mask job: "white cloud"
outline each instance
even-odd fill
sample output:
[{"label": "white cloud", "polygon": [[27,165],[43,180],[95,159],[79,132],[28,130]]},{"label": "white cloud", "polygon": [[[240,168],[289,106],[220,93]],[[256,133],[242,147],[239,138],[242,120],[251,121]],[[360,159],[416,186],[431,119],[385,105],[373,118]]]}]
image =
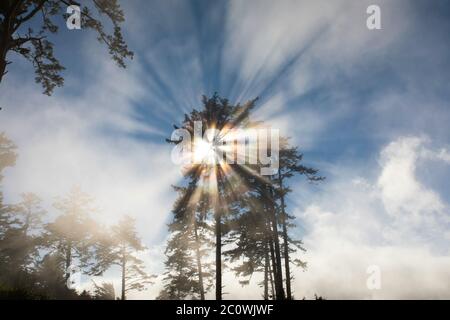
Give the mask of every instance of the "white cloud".
[{"label": "white cloud", "polygon": [[[386,146],[380,153],[380,170],[377,178],[372,181],[364,177],[356,177],[350,184],[344,181],[349,181],[350,171],[343,169],[342,178],[337,177],[331,185],[325,188],[326,195],[316,200],[297,212],[307,231],[304,240],[308,251],[304,257],[310,264],[307,272],[297,272],[295,284],[297,295],[313,297],[314,293],[333,299],[338,298],[374,299],[419,298],[449,298],[450,260],[448,246],[449,206],[440,199],[436,192],[424,186],[416,177],[416,165],[424,151],[434,152],[427,148],[426,139],[414,137],[404,137],[396,140]],[[371,265],[377,265],[381,268],[382,282],[381,290],[368,290],[366,286],[367,268]]]},{"label": "white cloud", "polygon": [[423,139],[412,137],[397,140],[388,145],[383,151],[381,155],[381,160],[382,172],[378,180],[378,184],[381,190],[382,200],[388,212],[392,214],[402,214],[402,212],[418,215],[422,213],[428,214],[443,211],[444,205],[437,194],[421,185],[416,179],[415,174],[417,162],[420,156],[420,148],[423,147]]},{"label": "white cloud", "polygon": [[[21,83],[21,76],[12,74],[2,86],[1,104],[5,106],[0,118],[0,127],[18,146],[18,159],[15,167],[6,170],[3,182],[3,191],[9,201],[17,201],[20,193],[26,191],[35,192],[43,198],[48,209],[53,212],[52,204],[56,197],[62,196],[70,190],[73,185],[78,185],[96,199],[95,203],[100,210],[96,216],[101,222],[112,223],[125,213],[137,218],[140,234],[145,236],[145,243],[152,243],[155,237],[160,237],[174,197],[171,187],[180,177],[179,169],[169,161],[171,149],[165,142],[163,133],[156,128],[143,123],[136,118],[134,112],[134,102],[147,94],[140,80],[139,63],[123,71],[98,54],[93,54],[89,63],[95,66],[89,74],[90,85],[79,87],[69,77],[66,86],[76,85],[70,89],[81,90],[76,96],[63,89],[50,98],[41,94],[39,86],[31,82]],[[153,136],[155,142],[136,139],[136,133]]]}]

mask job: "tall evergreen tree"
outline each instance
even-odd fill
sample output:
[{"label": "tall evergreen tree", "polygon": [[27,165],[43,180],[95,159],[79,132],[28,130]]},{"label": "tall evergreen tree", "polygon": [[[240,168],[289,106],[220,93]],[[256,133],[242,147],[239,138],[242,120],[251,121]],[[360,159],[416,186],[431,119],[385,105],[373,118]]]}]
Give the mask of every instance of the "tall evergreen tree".
[{"label": "tall evergreen tree", "polygon": [[[223,229],[223,224],[224,214],[228,212],[230,206],[223,200],[230,191],[226,189],[227,183],[227,173],[219,161],[210,163],[204,162],[192,165],[185,173],[184,175],[188,185],[194,181],[196,187],[192,189],[192,193],[198,188],[202,177],[206,177],[214,187],[211,192],[210,203],[213,217],[215,234],[215,268],[216,278],[215,285],[216,295],[216,300],[222,300],[222,238],[226,230]],[[195,136],[194,131],[194,122],[198,121],[202,123],[202,137],[206,130],[214,128],[220,134],[212,138],[213,142],[218,142],[230,129],[237,128],[245,128],[249,122],[249,116],[250,110],[254,107],[256,100],[252,100],[243,105],[232,105],[227,99],[221,98],[216,94],[209,98],[204,96],[202,101],[203,105],[200,110],[193,110],[188,116],[187,113],[180,127],[191,133],[191,136]],[[196,143],[194,138],[192,147],[195,155]],[[174,141],[168,140],[169,142],[177,144],[181,142],[181,140]]]},{"label": "tall evergreen tree", "polygon": [[[238,174],[246,184],[246,191],[241,194],[240,210],[230,223],[231,230],[227,242],[235,245],[225,253],[233,263],[241,261],[234,269],[238,276],[251,277],[254,272],[263,272],[264,276],[262,284],[264,288],[263,298],[267,299],[271,296],[277,299],[292,299],[290,263],[301,267],[305,267],[305,263],[298,259],[290,259],[290,256],[298,250],[304,250],[301,241],[293,239],[289,234],[289,228],[295,226],[291,221],[294,217],[287,214],[286,205],[286,197],[291,190],[287,185],[288,180],[296,174],[306,176],[308,180],[314,182],[323,180],[323,178],[317,175],[317,170],[301,165],[302,156],[298,149],[289,145],[288,139],[281,137],[279,155],[279,167],[273,176],[263,177],[252,174],[248,174],[248,170],[237,170]],[[258,170],[258,165],[249,168],[254,172]],[[284,259],[284,270],[285,276],[283,281],[283,263]],[[243,284],[249,282],[244,280]]]},{"label": "tall evergreen tree", "polygon": [[62,213],[55,220],[45,226],[46,232],[45,239],[51,251],[61,256],[64,261],[65,279],[68,280],[73,269],[78,269],[87,274],[99,273],[95,253],[96,243],[98,240],[99,225],[91,218],[91,214],[96,210],[92,207],[93,199],[87,194],[81,191],[80,187],[74,187],[65,198],[58,200],[53,206]]},{"label": "tall evergreen tree", "polygon": [[[6,294],[15,297],[22,297],[33,298],[32,289],[36,280],[33,267],[35,263],[39,260],[39,254],[37,248],[37,235],[29,235],[28,230],[30,225],[37,226],[34,219],[27,225],[25,220],[21,218],[20,214],[22,211],[24,201],[18,205],[12,205],[4,203],[2,191],[0,189],[0,285],[1,291],[0,295]],[[3,133],[0,133],[0,181],[1,183],[3,169],[14,165],[17,157],[15,144]],[[44,213],[32,206],[29,209],[30,216],[38,216]]]},{"label": "tall evergreen tree", "polygon": [[[5,204],[2,190],[0,190],[0,286],[11,288],[15,288],[22,285],[21,277],[23,279],[27,259],[30,249],[30,241],[24,237],[22,230],[20,228],[20,221],[15,217],[16,207],[12,205]],[[0,184],[3,177],[3,170],[7,167],[14,166],[17,157],[15,144],[3,133],[0,133]]]},{"label": "tall evergreen tree", "polygon": [[1,180],[3,176],[1,174],[3,170],[7,167],[9,167],[14,166],[17,158],[16,148],[17,149],[16,145],[7,137],[5,133],[1,132],[0,133],[0,180]]},{"label": "tall evergreen tree", "polygon": [[42,226],[41,222],[42,216],[47,212],[40,207],[40,199],[35,195],[30,193],[22,195],[22,202],[16,205],[11,206],[11,212],[13,219],[11,224],[3,235],[0,244],[0,252],[3,268],[9,268],[8,277],[9,281],[15,281],[14,286],[20,286],[24,284],[19,280],[27,273],[32,273],[34,268],[40,259],[39,248],[42,248],[42,240],[38,232],[39,228]]},{"label": "tall evergreen tree", "polygon": [[[273,283],[272,297],[279,299],[284,299],[284,293],[281,266],[281,256],[278,233],[278,226],[276,222],[277,216],[277,204],[274,195],[273,186],[270,178],[250,174],[245,170],[241,170],[237,173],[246,184],[246,193],[241,195],[240,208],[230,224],[231,231],[228,241],[230,243],[235,243],[234,247],[226,252],[232,262],[240,259],[245,261],[235,268],[236,273],[241,276],[252,276],[254,272],[264,272],[265,280],[263,284],[265,292],[264,296],[268,298],[269,282]],[[270,269],[270,276],[268,273]]]},{"label": "tall evergreen tree", "polygon": [[165,263],[167,269],[164,279],[165,285],[163,290],[160,295],[161,300],[164,297],[168,299],[184,299],[188,298],[204,300],[206,294],[211,286],[211,263],[204,261],[213,244],[210,238],[212,231],[210,226],[206,223],[205,219],[209,210],[209,206],[208,195],[198,190],[194,196],[190,197],[195,191],[189,190],[195,186],[195,183],[191,183],[190,187],[185,188],[181,187],[173,187],[179,193],[179,197],[176,202],[173,211],[174,216],[173,220],[169,225],[169,231],[171,235],[167,244],[166,253],[167,259]]},{"label": "tall evergreen tree", "polygon": [[156,276],[147,274],[143,260],[137,257],[137,253],[144,250],[145,248],[135,229],[135,220],[129,216],[124,216],[117,224],[111,227],[111,231],[110,235],[104,234],[109,239],[104,239],[100,242],[102,249],[97,251],[98,262],[97,267],[100,272],[112,265],[116,265],[120,267],[121,273],[121,300],[126,300],[127,294],[132,291],[141,291],[146,289],[147,285],[153,283],[152,280]]},{"label": "tall evergreen tree", "polygon": [[311,182],[315,182],[322,181],[324,178],[318,175],[318,170],[305,166],[301,163],[304,155],[300,153],[297,147],[290,146],[288,138],[282,138],[280,142],[280,151],[279,168],[274,178],[274,183],[279,201],[279,212],[278,221],[282,227],[283,251],[285,271],[285,276],[287,299],[291,300],[293,298],[291,286],[291,274],[290,265],[293,261],[297,266],[303,267],[306,265],[300,260],[290,261],[290,255],[298,249],[305,251],[301,241],[292,239],[288,233],[288,228],[295,226],[291,221],[295,218],[287,213],[286,198],[288,194],[292,191],[287,184],[287,180],[296,175],[303,175]]},{"label": "tall evergreen tree", "polygon": [[192,248],[185,232],[176,232],[169,238],[165,252],[167,257],[165,263],[166,270],[164,274],[164,286],[157,299],[166,300],[173,300],[196,299],[200,298],[200,288],[198,273],[198,269],[195,260],[192,255]]},{"label": "tall evergreen tree", "polygon": [[[17,156],[16,151],[17,148],[13,142],[2,132],[0,134],[0,188],[3,177],[2,173],[5,168],[10,167],[15,165],[16,160]],[[13,222],[12,212],[12,208],[4,203],[2,190],[0,189],[0,241],[4,234],[8,229]]]},{"label": "tall evergreen tree", "polygon": [[24,233],[27,234],[35,232],[42,228],[42,219],[47,212],[41,206],[42,201],[36,194],[32,193],[22,193],[21,196],[22,200],[16,207],[15,212],[21,222],[22,228]]}]

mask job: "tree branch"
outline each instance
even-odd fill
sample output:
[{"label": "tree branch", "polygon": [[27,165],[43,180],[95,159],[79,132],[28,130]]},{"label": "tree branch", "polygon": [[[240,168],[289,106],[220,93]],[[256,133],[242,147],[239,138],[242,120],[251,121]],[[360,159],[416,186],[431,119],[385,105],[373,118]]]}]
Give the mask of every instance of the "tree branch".
[{"label": "tree branch", "polygon": [[19,28],[21,24],[29,20],[30,19],[41,10],[44,5],[48,0],[41,0],[39,4],[37,4],[35,8],[25,16],[21,18],[18,19],[14,28],[12,29],[15,31]]}]

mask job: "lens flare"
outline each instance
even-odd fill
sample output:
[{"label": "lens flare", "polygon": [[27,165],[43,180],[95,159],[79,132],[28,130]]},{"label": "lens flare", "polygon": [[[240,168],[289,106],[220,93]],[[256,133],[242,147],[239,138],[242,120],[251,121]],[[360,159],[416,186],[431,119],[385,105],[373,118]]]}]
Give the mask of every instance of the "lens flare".
[{"label": "lens flare", "polygon": [[193,151],[194,163],[203,164],[213,165],[216,164],[216,148],[213,143],[207,141],[203,139],[199,139],[194,143],[193,147]]}]

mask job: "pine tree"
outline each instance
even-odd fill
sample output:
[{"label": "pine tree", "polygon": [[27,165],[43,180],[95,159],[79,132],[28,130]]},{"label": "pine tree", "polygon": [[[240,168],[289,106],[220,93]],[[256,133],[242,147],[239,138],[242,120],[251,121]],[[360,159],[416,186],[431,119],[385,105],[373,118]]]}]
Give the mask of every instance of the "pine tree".
[{"label": "pine tree", "polygon": [[[42,234],[43,230],[42,219],[45,212],[40,205],[40,199],[35,195],[31,193],[22,194],[22,202],[12,205],[6,205],[3,201],[3,196],[0,191],[0,296],[5,296],[22,299],[76,299],[80,297],[76,291],[67,287],[67,281],[70,276],[67,266],[73,262],[66,263],[68,255],[72,261],[74,255],[81,259],[81,248],[86,249],[87,238],[81,239],[88,233],[78,232],[84,230],[85,224],[72,223],[83,219],[70,219],[78,215],[83,217],[84,213],[79,212],[82,206],[78,206],[67,199],[59,203],[58,207],[66,212],[55,221],[45,226],[46,234]],[[0,138],[0,172],[6,167],[14,164],[16,157],[14,144],[1,133]],[[66,245],[72,242],[72,248],[69,255]]]},{"label": "pine tree", "polygon": [[42,200],[34,193],[23,193],[21,195],[22,201],[15,206],[15,212],[21,222],[21,227],[24,233],[27,234],[39,231],[40,228],[42,228],[42,217],[46,214],[46,210],[42,209],[41,204]]},{"label": "pine tree", "polygon": [[[244,285],[248,283],[253,273],[260,272],[264,274],[262,285],[264,289],[263,297],[267,299],[271,297],[275,299],[292,299],[290,264],[294,263],[300,266],[305,266],[302,261],[295,259],[291,261],[290,256],[299,249],[304,250],[301,242],[292,238],[289,234],[289,228],[293,226],[292,217],[286,213],[286,197],[290,190],[287,186],[287,181],[296,174],[305,175],[309,181],[320,181],[316,170],[301,165],[302,156],[296,148],[289,146],[288,139],[282,138],[278,157],[279,169],[267,177],[259,174],[263,166],[261,162],[250,164],[246,161],[246,165],[224,163],[221,158],[188,166],[184,176],[187,187],[178,189],[183,190],[183,201],[177,201],[178,208],[173,211],[175,217],[174,222],[170,227],[174,234],[169,241],[172,259],[170,263],[171,268],[177,264],[189,269],[193,264],[190,255],[185,252],[189,249],[189,231],[196,229],[187,217],[196,217],[195,208],[192,204],[198,202],[198,194],[204,191],[208,192],[207,208],[205,217],[214,226],[216,279],[216,300],[222,299],[222,255],[229,259],[234,271]],[[220,140],[234,129],[250,129],[269,128],[262,122],[251,122],[250,113],[256,100],[252,100],[243,106],[233,106],[226,100],[215,95],[211,98],[204,97],[202,110],[193,110],[186,116],[180,128],[186,129],[193,137],[196,120],[202,123],[202,134],[209,128],[215,128],[219,133],[214,139]],[[198,285],[193,278],[185,278],[186,273],[195,276],[195,270],[183,270],[184,284],[191,283],[202,288],[200,276]],[[195,137],[191,147],[195,156]],[[183,246],[183,250],[178,252],[177,245]],[[177,144],[183,140],[168,141]],[[198,265],[202,265],[201,260],[197,259]],[[197,267],[197,274],[202,272]],[[177,292],[175,287],[171,292]],[[173,286],[178,282],[172,281]],[[250,155],[245,155],[247,160]]]},{"label": "pine tree", "polygon": [[100,285],[96,284],[98,283],[93,282],[94,286],[94,290],[92,295],[94,300],[115,300],[115,291],[113,283],[104,282]]},{"label": "pine tree", "polygon": [[237,213],[230,224],[231,231],[228,241],[230,243],[235,243],[234,247],[226,252],[232,262],[244,259],[245,262],[235,268],[236,275],[250,277],[255,272],[265,272],[263,284],[265,292],[263,296],[268,297],[269,285],[269,279],[274,287],[272,297],[278,299],[284,299],[284,292],[282,280],[281,263],[281,256],[278,233],[277,214],[277,204],[274,195],[273,187],[270,179],[261,177],[242,171],[238,173],[246,183],[247,191],[244,196],[242,194],[240,204],[241,209]]},{"label": "pine tree", "polygon": [[78,296],[75,289],[69,288],[67,284],[65,262],[64,256],[63,256],[58,252],[53,253],[49,253],[45,255],[42,261],[38,266],[36,273],[37,279],[37,288],[40,295],[46,299],[76,299]]},{"label": "pine tree", "polygon": [[166,252],[167,259],[165,263],[167,271],[164,278],[165,286],[159,298],[176,299],[187,299],[187,298],[204,300],[206,294],[211,286],[211,265],[204,260],[210,250],[212,243],[210,239],[211,229],[206,222],[205,219],[210,209],[208,195],[198,190],[196,192],[191,190],[196,184],[191,182],[191,186],[186,188],[180,187],[173,187],[179,195],[173,210],[174,219],[169,225],[169,231],[171,234],[167,245]]},{"label": "pine tree", "polygon": [[186,238],[187,236],[186,232],[177,232],[171,236],[167,243],[167,247],[165,252],[167,257],[165,263],[166,270],[164,274],[164,287],[157,299],[166,300],[200,299],[200,289],[197,265],[192,255],[190,243]]},{"label": "pine tree", "polygon": [[90,216],[95,210],[92,206],[93,200],[89,195],[81,191],[80,187],[74,187],[65,198],[60,199],[53,206],[62,213],[55,220],[45,226],[45,241],[52,252],[56,251],[64,260],[65,279],[68,280],[73,269],[79,269],[87,274],[98,273],[98,268],[96,260],[95,251],[99,226]]},{"label": "pine tree", "polygon": [[287,180],[295,175],[304,175],[311,182],[316,182],[321,181],[325,178],[318,176],[318,170],[302,165],[303,155],[299,152],[297,147],[293,147],[289,145],[289,139],[283,137],[280,142],[280,151],[279,168],[277,173],[274,178],[274,183],[279,201],[279,208],[278,221],[282,227],[283,253],[285,270],[286,278],[285,276],[287,299],[291,300],[293,298],[292,294],[291,283],[292,278],[290,269],[290,265],[293,261],[296,266],[303,267],[303,268],[307,265],[302,261],[298,259],[291,261],[290,259],[290,255],[299,249],[305,251],[301,241],[292,239],[288,233],[288,228],[296,226],[288,221],[295,219],[295,217],[289,215],[286,210],[286,196],[292,191],[287,185]]},{"label": "pine tree", "polygon": [[[286,287],[286,299],[292,299],[290,263],[303,268],[307,265],[299,259],[290,260],[290,256],[298,250],[304,250],[302,242],[291,238],[288,231],[294,224],[290,221],[294,218],[286,213],[286,197],[290,190],[287,185],[287,180],[297,174],[306,176],[308,180],[314,182],[323,180],[323,178],[317,175],[317,170],[306,167],[301,164],[302,157],[297,148],[291,147],[288,143],[288,139],[280,137],[279,168],[273,176],[265,177],[249,174],[246,169],[236,172],[246,184],[247,190],[241,194],[240,210],[229,223],[231,230],[227,242],[234,244],[233,248],[225,252],[231,262],[242,261],[233,269],[238,276],[250,278],[254,272],[264,272],[262,284],[264,290],[263,295],[264,299],[272,298],[284,299],[285,295],[283,281],[283,259],[284,261],[284,283]],[[260,169],[257,165],[249,168],[254,172]],[[246,284],[249,280],[243,280],[241,284]]]},{"label": "pine tree", "polygon": [[[14,53],[30,61],[35,71],[35,81],[41,84],[45,94],[51,95],[55,87],[63,85],[64,80],[61,75],[64,68],[53,54],[54,44],[50,41],[49,36],[57,33],[59,29],[56,23],[57,17],[64,18],[68,6],[78,4],[71,0],[1,0],[0,5],[0,83],[7,72],[7,66],[12,62],[8,60],[8,55]],[[121,67],[125,67],[125,59],[133,57],[133,53],[129,51],[122,34],[121,25],[124,21],[124,15],[117,0],[101,1],[94,0],[83,3],[81,10],[81,23],[83,28],[94,30],[98,36],[99,41],[107,47],[112,59]],[[109,19],[113,28],[109,33],[104,26],[104,17]],[[38,17],[43,19],[33,19]]]},{"label": "pine tree", "polygon": [[3,170],[7,167],[9,167],[14,166],[17,158],[16,150],[17,148],[15,144],[7,137],[5,133],[1,132],[0,133],[0,182],[3,176],[1,174]]},{"label": "pine tree", "polygon": [[[5,204],[2,191],[0,189],[0,285],[9,288],[15,288],[22,285],[22,279],[25,275],[24,272],[27,265],[27,258],[31,248],[29,239],[25,238],[20,226],[20,222],[15,215],[17,206]],[[3,179],[2,172],[7,167],[14,166],[17,157],[15,144],[3,133],[0,133],[0,183]]]},{"label": "pine tree", "polygon": [[23,201],[16,205],[10,206],[10,212],[13,219],[7,229],[3,234],[0,244],[0,254],[3,270],[9,284],[18,287],[27,287],[22,278],[28,278],[26,275],[34,272],[35,265],[39,262],[40,258],[39,250],[42,244],[38,231],[41,226],[41,218],[46,212],[40,206],[40,199],[36,196],[32,194],[22,194]]},{"label": "pine tree", "polygon": [[[14,166],[16,161],[17,156],[16,151],[17,147],[15,145],[4,133],[0,133],[0,183],[2,182],[3,176],[2,174],[4,169],[8,167]],[[4,234],[15,221],[12,216],[12,208],[4,203],[2,190],[0,188],[0,242]]]},{"label": "pine tree", "polygon": [[[184,175],[187,185],[194,182],[195,186],[192,190],[193,193],[205,179],[215,186],[209,198],[209,202],[212,209],[211,212],[214,223],[215,249],[215,270],[216,276],[215,287],[216,291],[215,295],[217,300],[222,300],[222,238],[227,231],[223,226],[224,215],[228,213],[230,209],[230,203],[223,200],[230,194],[231,190],[227,189],[227,173],[221,165],[219,160],[215,163],[207,163],[195,164],[186,170]],[[250,110],[254,107],[256,100],[252,100],[243,105],[231,105],[227,99],[221,98],[216,94],[209,98],[203,97],[203,105],[201,110],[193,110],[189,115],[185,114],[185,118],[180,127],[188,131],[194,137],[194,122],[198,121],[202,123],[202,136],[207,129],[215,128],[220,134],[212,139],[218,142],[230,129],[237,128],[245,128],[249,121],[249,116]],[[167,140],[176,144],[182,141]],[[195,141],[193,141],[193,147],[195,150]]]},{"label": "pine tree", "polygon": [[226,244],[232,244],[233,248],[224,252],[224,254],[229,257],[231,264],[241,260],[241,263],[234,267],[233,270],[237,276],[246,278],[248,279],[240,281],[241,284],[248,284],[250,279],[255,272],[264,272],[266,267],[266,244],[267,238],[265,222],[261,217],[258,211],[250,210],[239,215],[230,225],[233,231],[231,231],[226,240]]},{"label": "pine tree", "polygon": [[135,220],[129,216],[124,216],[116,225],[112,226],[110,234],[104,233],[102,241],[100,241],[96,251],[98,261],[97,266],[101,271],[106,269],[112,265],[116,265],[120,267],[121,273],[121,300],[125,300],[128,293],[132,291],[141,291],[146,289],[148,285],[153,283],[154,275],[149,275],[145,270],[145,266],[143,260],[136,255],[146,249],[145,248],[135,229]]}]

